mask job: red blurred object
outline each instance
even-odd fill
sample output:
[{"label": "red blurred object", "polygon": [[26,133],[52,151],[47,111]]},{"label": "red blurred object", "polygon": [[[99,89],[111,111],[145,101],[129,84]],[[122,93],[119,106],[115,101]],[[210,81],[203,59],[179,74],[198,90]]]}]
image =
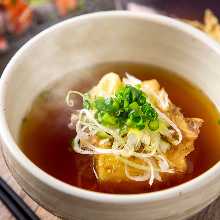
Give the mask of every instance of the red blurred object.
[{"label": "red blurred object", "polygon": [[0,53],[2,51],[6,51],[8,48],[8,43],[5,37],[1,36],[0,37]]},{"label": "red blurred object", "polygon": [[6,21],[6,26],[8,31],[12,33],[19,34],[25,31],[32,23],[32,11],[26,1],[22,0],[2,0],[2,1],[0,4],[4,10]]},{"label": "red blurred object", "polygon": [[55,0],[55,3],[58,11],[61,16],[64,16],[68,14],[68,12],[74,10],[77,6],[77,0]]}]

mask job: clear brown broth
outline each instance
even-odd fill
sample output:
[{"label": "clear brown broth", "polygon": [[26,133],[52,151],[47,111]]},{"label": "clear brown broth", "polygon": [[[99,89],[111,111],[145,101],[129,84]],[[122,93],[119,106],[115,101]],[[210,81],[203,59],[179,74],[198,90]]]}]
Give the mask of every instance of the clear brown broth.
[{"label": "clear brown broth", "polygon": [[[46,91],[42,92],[34,102],[30,111],[26,116],[23,121],[20,132],[20,143],[23,151],[32,162],[49,174],[66,183],[86,189],[94,191],[109,193],[141,193],[161,190],[181,184],[196,177],[207,170],[220,160],[220,125],[218,124],[219,116],[219,112],[211,101],[197,88],[190,83],[171,72],[158,67],[134,63],[109,63],[87,68],[79,73],[82,77],[79,83],[71,78],[71,74],[66,78],[51,87]],[[171,177],[165,182],[155,182],[151,188],[147,182],[116,183],[110,183],[100,184],[93,173],[93,164],[90,156],[76,154],[72,151],[70,143],[74,136],[74,132],[67,127],[72,109],[66,106],[64,100],[65,95],[69,88],[84,92],[88,90],[98,82],[102,75],[109,72],[115,72],[123,75],[126,71],[134,75],[143,80],[156,78],[168,93],[170,98],[177,106],[181,107],[182,111],[186,117],[197,117],[201,118],[205,121],[201,129],[200,135],[195,144],[195,151],[188,156],[188,171],[184,174]],[[75,108],[81,107],[81,102],[77,100],[78,102]]]}]

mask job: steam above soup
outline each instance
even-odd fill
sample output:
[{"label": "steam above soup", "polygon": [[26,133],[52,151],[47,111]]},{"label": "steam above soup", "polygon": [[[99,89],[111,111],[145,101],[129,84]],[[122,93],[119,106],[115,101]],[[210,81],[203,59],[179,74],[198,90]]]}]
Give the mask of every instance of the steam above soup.
[{"label": "steam above soup", "polygon": [[94,87],[87,93],[83,94],[76,91],[69,91],[65,101],[70,107],[74,106],[74,97],[71,95],[80,95],[83,99],[83,108],[71,114],[70,128],[76,129],[76,135],[73,142],[73,148],[76,153],[83,154],[94,155],[94,171],[98,181],[114,181],[118,182],[125,181],[148,181],[151,186],[154,182],[154,180],[165,181],[169,174],[173,174],[179,172],[185,172],[187,169],[186,156],[194,150],[194,142],[198,136],[203,120],[199,118],[185,118],[178,108],[169,100],[168,95],[164,88],[160,88],[158,81],[154,79],[150,80],[142,81],[129,74],[121,81],[120,77],[114,73],[109,73],[102,77],[98,85]]}]

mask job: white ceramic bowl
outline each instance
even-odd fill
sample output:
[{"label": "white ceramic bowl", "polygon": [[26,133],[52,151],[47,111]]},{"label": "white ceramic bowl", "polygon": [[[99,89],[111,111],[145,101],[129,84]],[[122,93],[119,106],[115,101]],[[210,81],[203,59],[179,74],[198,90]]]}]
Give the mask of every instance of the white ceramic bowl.
[{"label": "white ceramic bowl", "polygon": [[92,192],[68,185],[54,178],[38,168],[24,155],[17,144],[18,132],[22,118],[27,111],[36,95],[52,82],[62,77],[67,73],[72,73],[77,77],[77,70],[93,64],[102,63],[108,61],[128,61],[155,64],[177,72],[203,89],[216,105],[220,107],[220,98],[219,94],[220,88],[220,49],[216,43],[199,31],[183,23],[166,17],[155,15],[144,15],[127,12],[101,12],[71,19],[54,26],[36,36],[18,51],[6,68],[1,79],[0,90],[0,131],[4,156],[8,166],[16,180],[31,197],[41,205],[56,215],[71,219],[112,220],[119,220],[183,219],[199,211],[220,195],[220,162],[200,176],[184,184],[165,190],[146,194],[128,195],[115,195]]}]

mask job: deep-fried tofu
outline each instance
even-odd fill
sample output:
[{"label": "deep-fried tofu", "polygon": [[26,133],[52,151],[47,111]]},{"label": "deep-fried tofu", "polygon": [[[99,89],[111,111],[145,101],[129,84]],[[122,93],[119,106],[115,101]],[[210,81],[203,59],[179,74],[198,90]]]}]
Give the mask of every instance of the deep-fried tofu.
[{"label": "deep-fried tofu", "polygon": [[177,126],[181,131],[183,136],[183,140],[180,144],[176,146],[172,146],[170,150],[166,153],[166,155],[169,160],[171,164],[175,169],[176,170],[181,172],[185,172],[187,168],[186,158],[194,149],[194,142],[197,138],[199,133],[199,129],[201,126],[203,122],[203,120],[199,118],[184,118],[183,114],[180,111],[175,105],[171,104],[169,110],[167,114],[169,117]]},{"label": "deep-fried tofu", "polygon": [[91,91],[90,90],[90,94],[93,98],[93,96],[102,96],[107,97],[112,95],[119,89],[122,84],[120,77],[116,74],[114,73],[109,73],[105,75],[104,75],[100,81],[99,82],[97,86],[93,87]]},{"label": "deep-fried tofu", "polygon": [[112,155],[97,155],[99,156],[95,156],[95,168],[100,182],[107,182],[105,181],[112,182],[116,182],[129,181],[125,174],[125,167],[123,163],[116,157]]}]

